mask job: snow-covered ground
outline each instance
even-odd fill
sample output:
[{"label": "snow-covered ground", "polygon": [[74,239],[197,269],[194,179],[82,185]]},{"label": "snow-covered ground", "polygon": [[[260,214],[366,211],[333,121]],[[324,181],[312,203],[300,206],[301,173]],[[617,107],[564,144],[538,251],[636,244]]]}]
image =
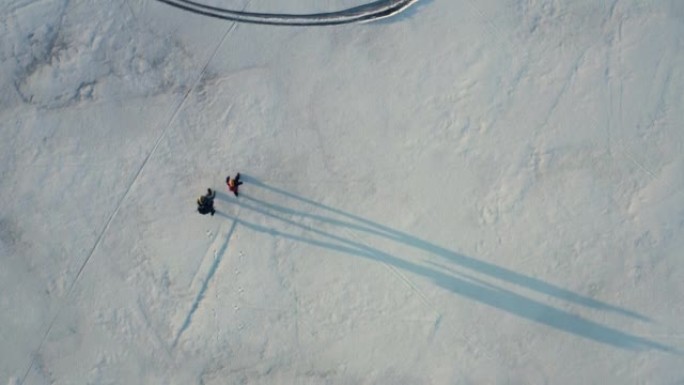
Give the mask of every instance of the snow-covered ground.
[{"label": "snow-covered ground", "polygon": [[[405,12],[376,22],[325,27],[282,27],[242,24],[191,14],[153,0],[4,0],[0,12],[0,384],[684,384],[684,2],[677,0],[420,0]],[[252,12],[290,13],[329,12],[363,4],[353,0],[207,0],[203,3]],[[195,201],[209,186],[218,190],[216,217],[197,215]],[[238,199],[228,194],[224,177],[240,171],[245,181]]]}]

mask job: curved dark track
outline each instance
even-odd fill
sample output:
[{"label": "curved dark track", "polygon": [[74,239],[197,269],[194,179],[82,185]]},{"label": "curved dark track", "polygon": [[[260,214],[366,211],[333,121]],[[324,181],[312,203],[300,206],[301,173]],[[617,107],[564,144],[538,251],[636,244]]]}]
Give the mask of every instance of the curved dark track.
[{"label": "curved dark track", "polygon": [[187,0],[156,0],[193,13],[237,22],[259,24],[289,26],[319,26],[366,22],[393,16],[405,10],[419,0],[380,0],[367,4],[333,12],[309,14],[291,14],[259,13],[239,11],[210,6]]}]

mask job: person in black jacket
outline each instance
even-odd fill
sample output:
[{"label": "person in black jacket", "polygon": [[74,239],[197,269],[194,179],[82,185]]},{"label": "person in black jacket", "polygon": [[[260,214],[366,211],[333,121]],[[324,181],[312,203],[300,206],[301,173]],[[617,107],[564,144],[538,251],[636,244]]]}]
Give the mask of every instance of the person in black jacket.
[{"label": "person in black jacket", "polygon": [[213,216],[215,214],[215,210],[213,206],[215,195],[216,193],[209,188],[207,191],[207,195],[202,196],[197,200],[198,208],[198,212],[203,215],[210,214]]}]

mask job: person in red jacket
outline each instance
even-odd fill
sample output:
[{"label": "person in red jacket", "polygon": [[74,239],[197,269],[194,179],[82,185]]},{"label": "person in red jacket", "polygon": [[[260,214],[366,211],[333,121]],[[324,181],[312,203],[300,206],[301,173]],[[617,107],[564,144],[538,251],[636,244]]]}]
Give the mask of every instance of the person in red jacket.
[{"label": "person in red jacket", "polygon": [[232,179],[229,175],[226,179],[226,183],[230,191],[233,192],[236,197],[238,196],[238,187],[244,183],[239,180],[240,176],[240,173],[237,173],[235,178]]}]

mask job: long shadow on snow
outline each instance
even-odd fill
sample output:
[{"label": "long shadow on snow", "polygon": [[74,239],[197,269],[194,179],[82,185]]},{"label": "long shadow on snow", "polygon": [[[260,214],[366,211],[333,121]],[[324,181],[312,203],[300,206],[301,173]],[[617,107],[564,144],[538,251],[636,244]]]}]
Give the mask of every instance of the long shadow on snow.
[{"label": "long shadow on snow", "polygon": [[299,211],[265,202],[248,196],[244,197],[264,206],[287,214],[310,218],[333,225],[345,227],[383,237],[439,256],[461,266],[522,287],[571,302],[596,309],[613,312],[645,321],[650,321],[650,319],[638,313],[602,302],[570,291],[542,281],[493,264],[462,255],[413,236],[388,227],[296,195],[280,189],[267,185],[248,175],[240,176],[245,182],[285,196],[324,210],[350,219],[364,225],[339,220],[319,215]]},{"label": "long shadow on snow", "polygon": [[[323,241],[288,233],[260,225],[221,213],[217,214],[236,221],[239,224],[256,231],[384,263],[429,278],[439,286],[455,293],[532,321],[539,323],[598,342],[625,349],[636,350],[651,348],[669,352],[678,353],[676,349],[647,339],[625,333],[520,295],[506,289],[463,274],[453,275],[428,267],[416,264],[389,254],[370,246],[316,229],[275,214],[270,211],[279,211],[286,214],[307,217],[337,226],[342,226],[399,241],[412,246],[444,256],[445,249],[410,236],[366,220],[265,185],[248,176],[242,176],[245,182],[263,187],[330,211],[376,227],[372,228],[317,215],[302,212],[265,202],[241,193],[240,200],[229,199],[227,195],[219,193],[218,197],[255,212],[335,242]],[[456,255],[458,264],[500,279],[538,290],[543,293],[551,294],[589,306],[613,310],[613,307],[505,269],[466,257],[447,250],[451,259]],[[245,199],[253,202],[257,205],[244,203]],[[395,239],[398,234],[402,234],[402,239]],[[628,311],[620,311],[630,315]]]},{"label": "long shadow on snow", "polygon": [[202,15],[237,22],[259,24],[289,26],[322,26],[374,21],[396,15],[404,11],[418,0],[380,0],[337,11],[311,14],[285,14],[248,12],[213,6],[190,0],[156,0],[189,12]]}]

